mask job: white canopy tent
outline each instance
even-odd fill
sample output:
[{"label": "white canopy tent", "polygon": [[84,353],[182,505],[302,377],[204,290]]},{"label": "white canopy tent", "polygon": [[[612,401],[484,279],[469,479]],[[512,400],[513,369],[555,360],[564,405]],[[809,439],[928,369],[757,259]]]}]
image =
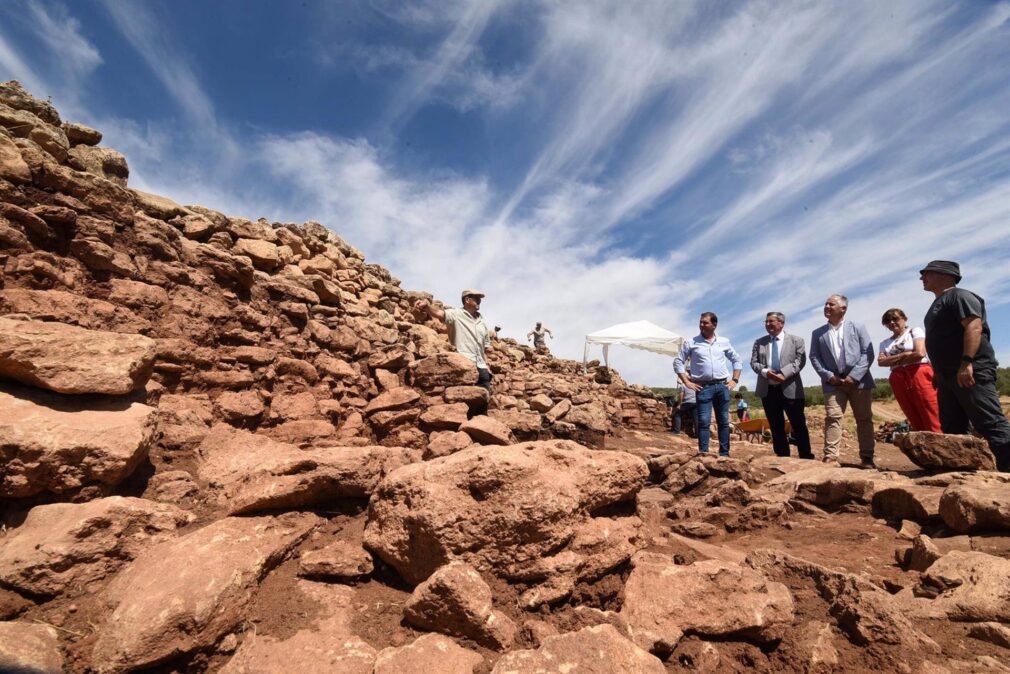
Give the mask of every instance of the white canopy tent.
[{"label": "white canopy tent", "polygon": [[683,340],[680,336],[648,321],[644,320],[619,324],[587,335],[585,340],[584,357],[584,372],[586,370],[590,345],[595,344],[602,345],[604,362],[609,368],[609,347],[614,344],[619,344],[635,349],[643,350],[674,357],[680,350]]}]

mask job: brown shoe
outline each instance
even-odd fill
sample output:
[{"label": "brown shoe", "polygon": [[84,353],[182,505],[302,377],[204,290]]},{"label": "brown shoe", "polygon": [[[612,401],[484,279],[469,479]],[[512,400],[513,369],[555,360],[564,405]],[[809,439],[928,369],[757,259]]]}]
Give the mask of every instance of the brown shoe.
[{"label": "brown shoe", "polygon": [[838,459],[826,457],[822,461],[826,466],[835,467],[840,467],[841,465]]},{"label": "brown shoe", "polygon": [[875,461],[871,458],[869,459],[861,459],[859,467],[863,469],[876,469]]}]

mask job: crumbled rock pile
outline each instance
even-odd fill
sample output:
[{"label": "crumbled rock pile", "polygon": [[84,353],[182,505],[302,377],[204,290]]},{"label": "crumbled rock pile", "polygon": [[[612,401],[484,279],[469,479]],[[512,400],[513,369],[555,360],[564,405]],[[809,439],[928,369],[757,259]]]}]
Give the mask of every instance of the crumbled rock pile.
[{"label": "crumbled rock pile", "polygon": [[[1002,671],[1010,643],[1010,480],[988,469],[969,440],[918,442],[921,470],[860,470],[768,455],[768,448],[735,442],[733,459],[697,455],[692,442],[667,435],[668,410],[660,400],[593,363],[588,370],[502,338],[491,346],[492,392],[475,386],[475,366],[448,346],[442,326],[411,313],[415,293],[322,225],[256,222],[129,189],[126,158],[100,145],[100,132],[61,120],[56,110],[11,81],[0,86],[0,493],[0,670],[115,674],[135,671],[428,673],[743,671]],[[884,562],[847,548],[887,549]],[[824,556],[807,543],[822,531]],[[880,543],[883,529],[899,543]]]}]

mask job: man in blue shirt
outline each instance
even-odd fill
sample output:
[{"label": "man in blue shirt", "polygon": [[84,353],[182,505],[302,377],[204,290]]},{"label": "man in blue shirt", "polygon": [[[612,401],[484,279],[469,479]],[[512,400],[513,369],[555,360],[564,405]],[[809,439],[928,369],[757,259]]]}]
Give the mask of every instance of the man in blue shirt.
[{"label": "man in blue shirt", "polygon": [[714,407],[717,420],[720,456],[728,456],[730,447],[729,427],[730,407],[730,391],[736,388],[742,371],[742,361],[728,340],[716,335],[718,319],[714,312],[701,313],[699,324],[700,334],[685,342],[674,362],[674,368],[684,386],[696,392],[696,410],[698,429],[699,453],[708,453],[712,412]]}]

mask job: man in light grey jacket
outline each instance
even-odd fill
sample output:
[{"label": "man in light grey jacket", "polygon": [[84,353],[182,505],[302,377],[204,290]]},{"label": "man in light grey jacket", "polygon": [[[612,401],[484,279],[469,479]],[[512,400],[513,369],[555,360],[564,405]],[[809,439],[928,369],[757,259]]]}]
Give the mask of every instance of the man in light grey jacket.
[{"label": "man in light grey jacket", "polygon": [[772,433],[773,447],[776,456],[790,456],[789,442],[785,427],[785,418],[788,417],[797,446],[799,458],[813,459],[804,410],[805,403],[803,385],[800,373],[806,363],[806,355],[804,339],[784,332],[785,316],[780,312],[770,312],[766,315],[765,328],[768,334],[754,342],[750,363],[757,376],[756,394],[760,397]]},{"label": "man in light grey jacket", "polygon": [[825,399],[825,462],[838,464],[839,448],[842,432],[842,419],[847,405],[851,402],[856,423],[861,467],[873,467],[875,444],[872,417],[872,389],[876,387],[869,369],[874,359],[875,347],[865,326],[845,319],[848,300],[844,295],[832,295],[825,301],[824,314],[828,320],[827,324],[814,330],[811,337],[810,360],[815,370],[821,378]]}]

